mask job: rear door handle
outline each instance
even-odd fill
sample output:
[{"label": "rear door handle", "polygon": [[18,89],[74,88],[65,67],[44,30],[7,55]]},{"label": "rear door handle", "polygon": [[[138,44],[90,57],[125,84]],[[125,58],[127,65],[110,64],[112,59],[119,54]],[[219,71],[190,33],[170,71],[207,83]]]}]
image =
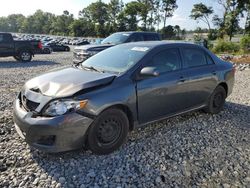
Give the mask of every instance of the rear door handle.
[{"label": "rear door handle", "polygon": [[182,76],[179,78],[179,82],[185,82],[186,79]]}]

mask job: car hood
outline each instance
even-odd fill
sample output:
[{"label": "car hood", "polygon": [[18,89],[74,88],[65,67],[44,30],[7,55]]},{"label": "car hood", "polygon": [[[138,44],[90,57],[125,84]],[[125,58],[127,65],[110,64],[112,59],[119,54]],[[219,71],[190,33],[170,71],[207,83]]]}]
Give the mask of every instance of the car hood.
[{"label": "car hood", "polygon": [[84,50],[88,51],[86,50],[95,51],[101,51],[110,47],[115,46],[112,44],[89,44],[91,45],[86,45],[75,47],[75,50]]},{"label": "car hood", "polygon": [[106,73],[101,73],[92,71],[88,71],[71,67],[67,68],[50,72],[34,78],[25,83],[25,88],[34,92],[38,92],[44,95],[49,96],[54,98],[71,96],[72,95],[79,91],[90,88],[108,84],[111,83],[116,76],[114,74]]}]

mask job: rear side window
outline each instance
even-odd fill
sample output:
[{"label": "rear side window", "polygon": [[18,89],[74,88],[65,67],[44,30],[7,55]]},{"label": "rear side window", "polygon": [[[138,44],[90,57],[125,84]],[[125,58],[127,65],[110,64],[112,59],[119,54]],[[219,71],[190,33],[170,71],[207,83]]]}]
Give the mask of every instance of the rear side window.
[{"label": "rear side window", "polygon": [[160,52],[154,56],[153,57],[151,62],[149,66],[153,66],[157,68],[160,73],[170,72],[173,71],[177,70],[181,68],[181,65],[179,51],[178,49],[167,49]]},{"label": "rear side window", "polygon": [[207,65],[207,62],[206,57],[203,51],[198,49],[193,48],[191,49],[182,49],[183,53],[184,59],[185,62],[188,67],[196,67],[200,66]]},{"label": "rear side window", "polygon": [[0,35],[0,42],[4,41],[3,40],[3,35]]},{"label": "rear side window", "polygon": [[130,38],[129,41],[130,42],[135,42],[140,41],[144,41],[144,39],[142,35],[138,33],[133,34]]},{"label": "rear side window", "polygon": [[215,63],[214,62],[211,57],[207,54],[206,53],[207,64],[211,65]]},{"label": "rear side window", "polygon": [[158,37],[156,35],[152,34],[144,34],[144,40],[147,41],[153,41],[158,40]]}]

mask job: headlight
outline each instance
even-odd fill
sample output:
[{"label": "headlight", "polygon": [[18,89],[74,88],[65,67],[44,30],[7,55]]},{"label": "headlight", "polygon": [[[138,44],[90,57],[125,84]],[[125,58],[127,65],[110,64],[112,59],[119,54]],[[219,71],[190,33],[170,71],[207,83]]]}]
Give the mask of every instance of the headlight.
[{"label": "headlight", "polygon": [[79,101],[69,100],[55,100],[57,101],[52,101],[49,105],[45,111],[45,115],[53,116],[57,116],[65,114],[68,112],[74,111],[76,110],[85,108],[85,105],[86,107],[88,101],[86,100]]},{"label": "headlight", "polygon": [[89,55],[93,56],[94,55],[98,53],[99,52],[93,51],[88,51],[89,53]]}]

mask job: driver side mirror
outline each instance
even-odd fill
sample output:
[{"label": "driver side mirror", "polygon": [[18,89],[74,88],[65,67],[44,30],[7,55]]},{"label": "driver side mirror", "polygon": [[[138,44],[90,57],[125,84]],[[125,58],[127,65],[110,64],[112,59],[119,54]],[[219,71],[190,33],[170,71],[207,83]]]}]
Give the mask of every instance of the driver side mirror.
[{"label": "driver side mirror", "polygon": [[144,67],[140,72],[140,77],[156,77],[160,75],[160,73],[157,69],[156,67]]}]

